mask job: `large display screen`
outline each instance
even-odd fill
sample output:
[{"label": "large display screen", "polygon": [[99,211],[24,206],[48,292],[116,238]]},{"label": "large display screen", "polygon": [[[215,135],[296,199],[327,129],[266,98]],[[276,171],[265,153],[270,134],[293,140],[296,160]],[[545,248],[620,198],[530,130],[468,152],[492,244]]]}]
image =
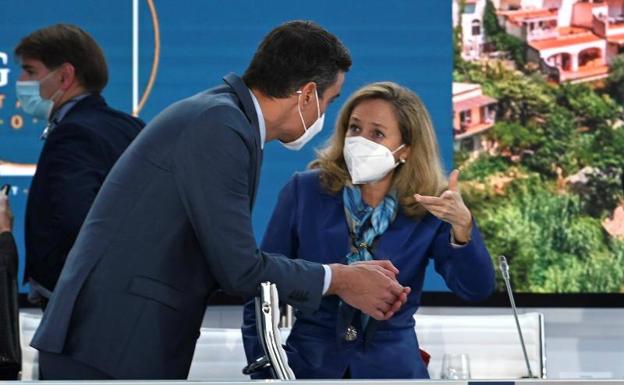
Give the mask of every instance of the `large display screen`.
[{"label": "large display screen", "polygon": [[475,1],[455,1],[453,5],[454,51],[453,96],[454,163],[462,169],[464,198],[477,217],[491,255],[505,254],[510,261],[515,290],[524,293],[565,294],[579,305],[583,304],[575,294],[610,293],[609,301],[597,301],[604,305],[621,304],[624,291],[624,114],[624,21],[621,1],[603,1],[599,2],[540,0],[530,1],[479,0]]},{"label": "large display screen", "polygon": [[[348,74],[340,98],[328,109],[324,131],[300,152],[287,151],[276,143],[269,143],[265,148],[260,188],[254,211],[254,229],[257,239],[261,239],[279,191],[289,177],[296,171],[304,169],[314,155],[314,148],[323,144],[330,135],[339,107],[354,90],[371,81],[390,80],[405,85],[418,93],[429,108],[438,133],[445,164],[450,167],[452,163],[451,108],[451,84],[452,60],[450,18],[452,5],[447,1],[357,0],[300,2],[283,0],[261,1],[238,0],[222,1],[137,1],[138,9],[133,10],[133,1],[117,0],[111,2],[75,0],[48,1],[36,0],[26,2],[13,0],[1,2],[3,10],[0,19],[0,183],[12,183],[11,201],[15,215],[15,230],[20,250],[20,278],[23,270],[23,218],[30,179],[42,145],[39,137],[46,123],[31,119],[16,106],[14,86],[21,70],[12,52],[20,38],[39,28],[59,22],[76,24],[90,32],[103,48],[109,65],[110,81],[103,94],[110,106],[129,112],[137,101],[145,100],[139,116],[147,122],[171,103],[221,83],[224,75],[230,72],[242,74],[262,37],[274,27],[288,20],[299,19],[314,20],[338,36],[351,51],[354,64]],[[431,267],[426,282],[426,290],[441,291],[448,290],[441,279]],[[133,33],[137,34],[137,44],[133,44]],[[138,93],[132,89],[137,79]]]},{"label": "large display screen", "polygon": [[[39,138],[46,123],[27,117],[16,103],[14,87],[21,69],[12,52],[20,38],[39,28],[59,22],[76,24],[89,31],[104,49],[111,79],[103,94],[110,106],[137,114],[147,122],[169,104],[220,83],[225,73],[243,73],[263,35],[282,22],[295,19],[312,19],[338,36],[350,50],[354,61],[339,99],[327,110],[325,129],[300,152],[287,151],[276,142],[265,146],[261,183],[253,215],[255,236],[260,241],[282,185],[296,171],[303,170],[332,132],[339,106],[360,86],[374,81],[391,80],[411,88],[422,98],[433,117],[445,169],[459,168],[462,195],[476,219],[493,259],[505,254],[510,262],[512,282],[520,306],[624,306],[624,207],[623,200],[624,128],[624,59],[620,55],[624,46],[624,11],[618,0],[594,3],[547,0],[455,0],[451,1],[361,0],[298,2],[284,0],[260,1],[98,1],[58,0],[0,1],[3,11],[0,16],[0,183],[10,183],[16,235],[20,253],[20,279],[23,273],[23,220],[29,184],[43,143]],[[430,263],[426,276],[423,304],[466,304],[452,296]],[[506,305],[503,282],[498,278],[497,294],[481,305]]]}]

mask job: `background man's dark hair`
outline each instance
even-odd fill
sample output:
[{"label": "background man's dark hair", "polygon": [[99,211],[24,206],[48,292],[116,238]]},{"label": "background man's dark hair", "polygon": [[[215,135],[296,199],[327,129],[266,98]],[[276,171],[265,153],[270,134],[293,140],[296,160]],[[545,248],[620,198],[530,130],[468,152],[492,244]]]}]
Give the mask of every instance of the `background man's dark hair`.
[{"label": "background man's dark hair", "polygon": [[339,39],[315,23],[308,21],[291,21],[280,26],[271,31],[260,44],[252,60],[243,77],[244,82],[248,87],[257,89],[269,97],[288,97],[304,84],[308,82],[315,82],[320,98],[327,87],[331,86],[336,80],[339,72],[347,72],[352,64],[349,52]]},{"label": "background man's dark hair", "polygon": [[74,66],[78,80],[87,91],[99,93],[106,85],[108,81],[108,71],[103,52],[96,42],[88,33],[76,26],[64,24],[57,24],[36,31],[23,38],[15,49],[15,55],[22,59],[40,60],[48,69],[54,69],[67,62]]}]

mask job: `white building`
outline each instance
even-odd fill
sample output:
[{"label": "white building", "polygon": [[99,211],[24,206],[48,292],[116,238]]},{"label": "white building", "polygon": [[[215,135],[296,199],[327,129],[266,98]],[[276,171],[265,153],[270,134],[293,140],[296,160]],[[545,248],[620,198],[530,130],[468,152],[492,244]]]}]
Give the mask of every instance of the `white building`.
[{"label": "white building", "polygon": [[474,60],[479,58],[483,51],[483,46],[485,42],[485,36],[483,28],[483,15],[486,3],[486,0],[465,0],[463,12],[460,14],[460,0],[453,0],[452,9],[454,28],[461,24],[462,32],[462,57],[467,60]]}]

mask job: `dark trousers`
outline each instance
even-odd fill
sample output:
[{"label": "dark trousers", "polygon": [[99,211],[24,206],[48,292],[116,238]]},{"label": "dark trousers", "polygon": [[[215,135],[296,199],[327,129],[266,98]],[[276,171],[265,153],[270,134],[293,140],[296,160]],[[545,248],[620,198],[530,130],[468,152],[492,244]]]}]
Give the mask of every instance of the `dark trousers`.
[{"label": "dark trousers", "polygon": [[114,378],[100,371],[85,364],[79,362],[65,355],[39,351],[39,371],[41,380],[109,380]]},{"label": "dark trousers", "polygon": [[18,364],[14,363],[6,364],[2,363],[1,365],[0,363],[0,381],[15,380],[19,379],[18,378],[18,374],[20,369]]}]

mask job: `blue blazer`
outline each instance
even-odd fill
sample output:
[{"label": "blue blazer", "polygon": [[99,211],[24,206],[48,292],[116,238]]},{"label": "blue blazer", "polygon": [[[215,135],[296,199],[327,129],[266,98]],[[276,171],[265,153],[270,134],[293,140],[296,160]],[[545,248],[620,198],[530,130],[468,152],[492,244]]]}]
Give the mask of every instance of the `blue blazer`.
[{"label": "blue blazer", "polygon": [[[296,320],[286,345],[289,362],[297,379],[316,378],[341,378],[348,367],[352,378],[428,378],[428,373],[422,361],[414,328],[414,314],[419,307],[426,266],[432,259],[436,270],[444,279],[449,288],[460,297],[467,300],[481,300],[489,296],[494,287],[494,272],[492,262],[477,227],[473,224],[472,239],[466,246],[458,247],[450,245],[450,225],[429,214],[418,221],[407,217],[400,210],[395,220],[380,238],[373,252],[376,259],[389,259],[400,271],[398,278],[400,283],[412,288],[407,302],[389,321],[380,322],[371,340],[364,344],[361,325],[353,324],[359,331],[357,340],[349,343],[337,337],[336,327],[339,299],[335,296],[324,296],[319,310],[310,315],[296,313]],[[351,247],[341,194],[333,195],[325,191],[320,184],[318,169],[294,175],[281,192],[262,244],[264,250],[326,264],[343,263]],[[257,340],[253,302],[249,302],[244,309],[243,336],[248,362],[263,354]]]},{"label": "blue blazer", "polygon": [[144,126],[142,121],[127,114],[110,108],[99,94],[93,94],[84,98],[71,108],[67,114],[49,135],[44,145],[37,164],[37,169],[30,186],[25,217],[25,236],[26,258],[25,281],[30,277],[51,291],[53,291],[67,256],[77,236],[81,226],[105,178],[117,160]]},{"label": "blue blazer", "polygon": [[252,229],[251,212],[256,192],[262,155],[258,122],[250,92],[240,78],[232,75],[225,77],[225,84],[180,101],[167,108],[151,121],[114,166],[102,187],[68,257],[55,291],[31,345],[40,350],[63,354],[118,379],[183,379],[187,377],[209,297],[218,290],[248,296],[254,295],[262,281],[275,281],[280,289],[280,299],[304,310],[315,310],[320,304],[324,272],[321,265],[306,261],[295,261],[258,251]]}]

